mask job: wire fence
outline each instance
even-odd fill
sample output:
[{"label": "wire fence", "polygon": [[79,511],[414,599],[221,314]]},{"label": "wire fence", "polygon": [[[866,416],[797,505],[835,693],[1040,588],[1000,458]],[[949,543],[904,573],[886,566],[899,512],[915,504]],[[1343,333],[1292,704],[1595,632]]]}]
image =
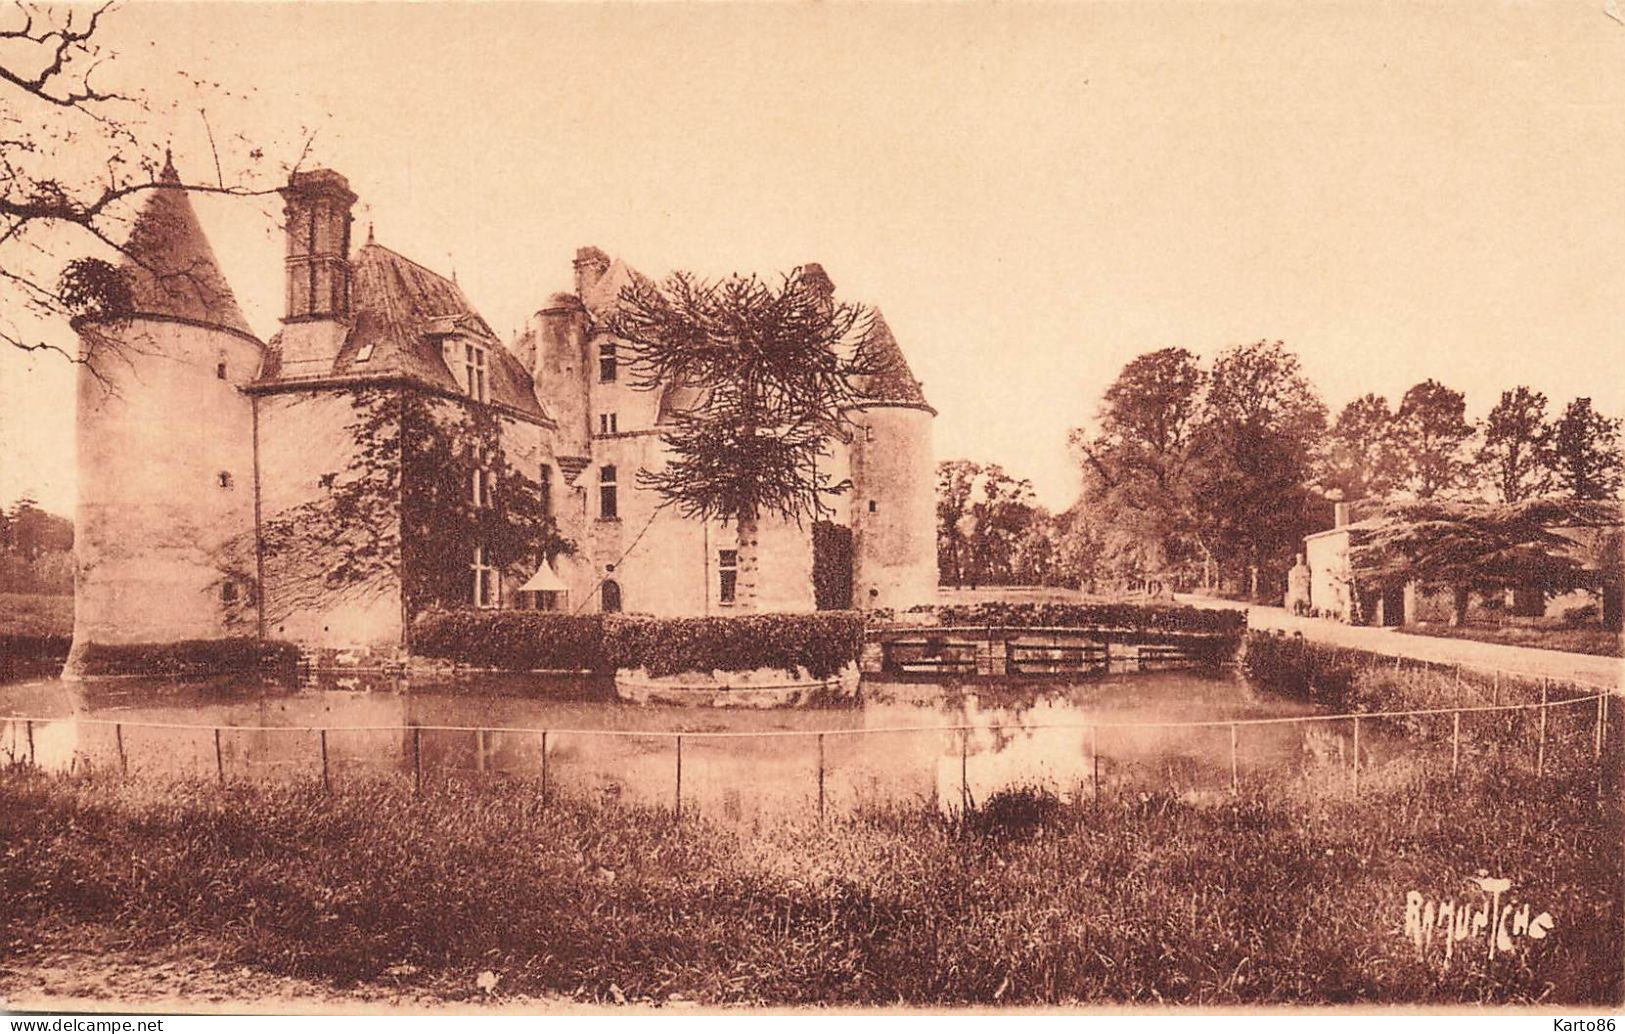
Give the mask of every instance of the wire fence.
[{"label": "wire fence", "polygon": [[[790,810],[815,808],[818,815],[867,804],[928,802],[948,811],[972,809],[1001,791],[1040,785],[1082,800],[1132,790],[1215,796],[1300,784],[1322,793],[1352,793],[1426,768],[1455,777],[1471,766],[1518,767],[1541,777],[1590,771],[1601,793],[1621,753],[1611,687],[1399,660],[1394,670],[1407,697],[1429,705],[1280,715],[1179,719],[1112,718],[1040,723],[872,724],[820,729],[676,731],[450,724],[226,725],[84,716],[12,716],[0,718],[0,761],[97,777],[239,781],[315,781],[330,792],[360,778],[405,779],[418,793],[469,781],[532,780],[545,802],[562,793],[665,805],[679,817],[693,811],[741,821]],[[1365,676],[1387,674],[1389,658],[1360,658]]]}]

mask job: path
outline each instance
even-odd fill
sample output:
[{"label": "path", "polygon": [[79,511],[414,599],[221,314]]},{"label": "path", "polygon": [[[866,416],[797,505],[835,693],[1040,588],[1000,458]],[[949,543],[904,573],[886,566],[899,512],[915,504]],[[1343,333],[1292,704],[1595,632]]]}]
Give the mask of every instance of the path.
[{"label": "path", "polygon": [[1564,679],[1620,687],[1625,669],[1625,661],[1615,658],[1476,641],[1407,634],[1393,628],[1350,625],[1326,619],[1295,616],[1280,607],[1262,606],[1181,594],[1179,602],[1206,608],[1245,609],[1249,628],[1299,633],[1311,641],[1448,665],[1455,664],[1486,670],[1496,669],[1523,675]]}]

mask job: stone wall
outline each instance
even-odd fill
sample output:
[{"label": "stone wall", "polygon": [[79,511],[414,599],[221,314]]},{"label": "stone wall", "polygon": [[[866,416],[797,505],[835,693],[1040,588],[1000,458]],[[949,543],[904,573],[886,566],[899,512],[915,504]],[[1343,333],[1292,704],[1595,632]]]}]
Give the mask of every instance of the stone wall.
[{"label": "stone wall", "polygon": [[157,642],[254,634],[252,404],[238,389],[257,373],[260,349],[255,342],[226,331],[155,319],[136,319],[120,330],[121,357],[97,365],[104,382],[83,366],[78,374],[75,656],[89,643]]},{"label": "stone wall", "polygon": [[1305,540],[1305,555],[1310,571],[1310,607],[1321,616],[1343,621],[1350,621],[1352,604],[1348,554],[1349,540],[1347,532],[1308,536]]},{"label": "stone wall", "polygon": [[[347,389],[267,394],[257,398],[261,520],[265,543],[264,562],[266,635],[314,647],[389,647],[400,643],[402,628],[401,586],[396,568],[399,539],[399,508],[385,503],[361,519],[333,529],[333,491],[353,476],[348,471],[359,452],[355,428],[371,407],[380,407],[387,434],[397,425],[388,412],[398,404],[398,389],[373,389],[363,397]],[[341,561],[363,549],[380,551],[384,558],[366,565],[369,574],[358,578]]]}]

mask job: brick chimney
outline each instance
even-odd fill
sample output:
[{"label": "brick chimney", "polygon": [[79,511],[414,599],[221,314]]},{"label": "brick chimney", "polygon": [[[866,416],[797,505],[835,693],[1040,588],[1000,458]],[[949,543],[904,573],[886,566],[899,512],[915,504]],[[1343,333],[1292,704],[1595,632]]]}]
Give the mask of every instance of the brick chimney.
[{"label": "brick chimney", "polygon": [[1339,501],[1334,503],[1334,528],[1339,528],[1346,527],[1350,522],[1349,502]]},{"label": "brick chimney", "polygon": [[833,295],[835,286],[821,265],[815,262],[808,262],[800,266],[801,282],[817,295],[822,307],[826,312],[834,307]]},{"label": "brick chimney", "polygon": [[573,265],[575,273],[575,292],[578,297],[583,297],[607,272],[611,263],[608,255],[596,246],[578,247]]},{"label": "brick chimney", "polygon": [[351,307],[351,273],[349,259],[352,207],[357,198],[342,175],[327,168],[293,172],[288,185],[278,190],[285,202],[284,214],[286,229],[286,322],[327,319],[348,320]]}]

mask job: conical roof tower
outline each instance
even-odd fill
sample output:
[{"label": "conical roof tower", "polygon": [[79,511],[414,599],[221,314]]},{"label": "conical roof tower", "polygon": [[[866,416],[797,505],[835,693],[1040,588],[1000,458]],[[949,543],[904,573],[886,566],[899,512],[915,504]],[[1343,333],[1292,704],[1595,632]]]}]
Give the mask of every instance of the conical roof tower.
[{"label": "conical roof tower", "polygon": [[132,284],[133,316],[177,321],[223,329],[255,339],[220,268],[171,159],[167,158],[159,179],[160,186],[150,191],[126,245],[121,266]]}]

